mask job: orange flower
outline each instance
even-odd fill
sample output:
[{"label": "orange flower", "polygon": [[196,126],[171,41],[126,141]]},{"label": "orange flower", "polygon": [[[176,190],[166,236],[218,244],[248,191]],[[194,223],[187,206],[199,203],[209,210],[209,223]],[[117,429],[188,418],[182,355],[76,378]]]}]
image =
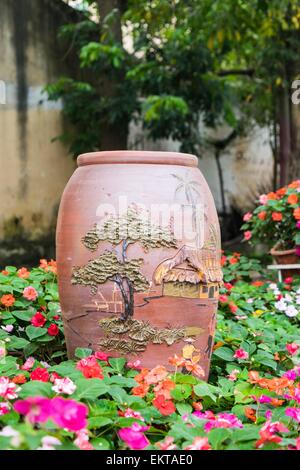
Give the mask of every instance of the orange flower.
[{"label": "orange flower", "polygon": [[204,377],[205,375],[203,368],[198,364],[197,364],[199,360],[198,358],[195,362],[193,359],[186,361],[184,365],[186,369],[194,374],[199,377]]},{"label": "orange flower", "polygon": [[200,411],[203,409],[203,406],[201,402],[193,402],[192,405],[195,410]]},{"label": "orange flower", "polygon": [[249,407],[245,407],[244,409],[244,413],[246,417],[250,420],[254,422],[256,422],[256,413],[254,409]]},{"label": "orange flower", "polygon": [[213,347],[213,351],[223,346],[224,344],[224,342],[220,341],[218,341]]},{"label": "orange flower", "polygon": [[26,382],[26,378],[24,374],[20,374],[11,379],[12,382],[16,384],[24,384]]},{"label": "orange flower", "polygon": [[148,374],[149,370],[147,368],[143,368],[140,372],[140,373],[135,376],[134,378],[138,383],[142,383],[144,380],[146,375]]},{"label": "orange flower", "polygon": [[158,395],[153,401],[153,405],[157,408],[162,415],[167,416],[175,412],[175,407],[173,402],[169,400],[165,400],[165,399],[162,395]]},{"label": "orange flower", "polygon": [[267,193],[267,199],[270,200],[276,200],[277,198],[277,197],[276,193],[272,192],[271,191],[268,195]]},{"label": "orange flower", "polygon": [[9,273],[7,270],[2,270],[1,273],[2,274],[6,276],[10,274]]},{"label": "orange flower", "polygon": [[294,217],[296,220],[300,220],[300,207],[299,207],[295,209],[294,209],[293,213]]},{"label": "orange flower", "polygon": [[145,397],[145,396],[149,390],[149,385],[145,384],[140,384],[139,386],[132,388],[132,394],[136,396],[138,396],[142,398]]},{"label": "orange flower", "polygon": [[57,265],[56,261],[51,259],[48,263],[46,259],[40,259],[40,263],[39,267],[42,269],[43,269],[48,272],[52,272],[55,274],[57,274]]},{"label": "orange flower", "polygon": [[274,356],[274,360],[279,361],[280,361],[280,357],[278,353],[279,352],[275,352]]},{"label": "orange flower", "polygon": [[266,214],[266,211],[260,211],[262,212],[258,213],[258,215],[257,215],[260,220],[265,220],[267,212]]},{"label": "orange flower", "polygon": [[175,367],[182,367],[184,365],[185,361],[186,360],[182,357],[178,356],[175,354],[173,355],[175,356],[168,358],[169,365],[170,364]]},{"label": "orange flower", "polygon": [[282,219],[282,213],[278,212],[273,212],[272,215],[272,219],[275,221],[281,221]]},{"label": "orange flower", "polygon": [[296,180],[294,181],[288,185],[288,189],[289,188],[297,189],[300,185],[300,180]]},{"label": "orange flower", "polygon": [[169,400],[172,398],[170,392],[172,390],[175,388],[175,384],[172,380],[168,379],[165,380],[159,383],[154,387],[154,391],[156,396],[161,395],[163,395],[165,399],[165,400]]},{"label": "orange flower", "polygon": [[150,370],[150,371],[145,377],[144,379],[145,383],[149,384],[155,384],[166,378],[166,377],[168,374],[168,372],[164,366],[159,365]]},{"label": "orange flower", "polygon": [[276,378],[270,379],[266,378],[262,378],[260,377],[258,372],[256,371],[250,371],[248,375],[249,376],[249,380],[248,381],[253,384],[258,384],[260,387],[265,388],[276,393],[277,394],[282,395],[284,390],[284,389],[288,388],[292,386],[293,382],[285,377]]},{"label": "orange flower", "polygon": [[12,294],[5,294],[7,295],[3,295],[0,300],[2,304],[6,307],[10,307],[14,304],[15,300],[16,300]]},{"label": "orange flower", "polygon": [[233,265],[234,264],[238,263],[238,259],[234,257],[232,257],[229,259],[229,263]]},{"label": "orange flower", "polygon": [[287,202],[292,205],[295,204],[297,204],[298,200],[298,195],[296,194],[290,194],[287,199]]},{"label": "orange flower", "polygon": [[283,187],[279,189],[276,191],[276,194],[280,197],[284,196],[286,194],[287,188]]},{"label": "orange flower", "polygon": [[284,400],[281,400],[276,398],[272,398],[272,401],[271,399],[270,405],[275,406],[273,407],[278,407],[282,405],[284,402]]},{"label": "orange flower", "polygon": [[23,267],[21,268],[17,271],[18,278],[19,277],[25,279],[29,277],[30,273],[27,269],[28,268]]},{"label": "orange flower", "polygon": [[257,281],[252,282],[251,285],[256,287],[260,287],[264,285],[265,283],[262,281],[257,280]]}]

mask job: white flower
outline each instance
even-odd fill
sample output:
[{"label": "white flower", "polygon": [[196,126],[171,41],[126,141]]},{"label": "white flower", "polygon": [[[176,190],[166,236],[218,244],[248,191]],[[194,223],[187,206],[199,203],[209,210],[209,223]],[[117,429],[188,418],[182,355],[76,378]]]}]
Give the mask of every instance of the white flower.
[{"label": "white flower", "polygon": [[37,450],[55,450],[55,447],[53,446],[61,445],[61,441],[58,439],[52,436],[44,436],[41,440],[41,442],[42,446],[37,448]]},{"label": "white flower", "polygon": [[296,299],[296,304],[298,304],[299,306],[300,302],[300,296],[297,296]]},{"label": "white flower", "polygon": [[6,326],[1,326],[1,328],[5,331],[9,333],[12,332],[13,328],[14,330],[14,326],[12,325],[4,325]]},{"label": "white flower", "polygon": [[277,284],[275,283],[271,283],[269,286],[269,287],[271,290],[275,290],[278,289],[277,286]]},{"label": "white flower", "polygon": [[287,305],[284,300],[285,299],[280,299],[279,301],[275,302],[275,308],[280,311],[285,311],[287,309]]},{"label": "white flower", "polygon": [[12,437],[11,441],[10,441],[12,446],[17,447],[18,447],[21,445],[21,441],[22,441],[20,433],[14,429],[10,426],[5,426],[0,432],[0,436],[8,437]]},{"label": "white flower", "polygon": [[54,384],[51,389],[57,393],[63,393],[69,395],[73,394],[77,387],[76,386],[72,380],[67,377],[65,378],[59,379],[55,379]]},{"label": "white flower", "polygon": [[284,298],[287,302],[292,302],[293,300],[293,299],[290,294],[286,294]]},{"label": "white flower", "polygon": [[254,298],[250,298],[246,300],[247,303],[252,304],[254,300],[252,299]]},{"label": "white flower", "polygon": [[299,289],[298,288],[296,292],[299,296],[300,294],[300,288]]},{"label": "white flower", "polygon": [[297,316],[298,312],[298,310],[292,305],[290,305],[286,308],[285,313],[288,317],[293,317]]}]

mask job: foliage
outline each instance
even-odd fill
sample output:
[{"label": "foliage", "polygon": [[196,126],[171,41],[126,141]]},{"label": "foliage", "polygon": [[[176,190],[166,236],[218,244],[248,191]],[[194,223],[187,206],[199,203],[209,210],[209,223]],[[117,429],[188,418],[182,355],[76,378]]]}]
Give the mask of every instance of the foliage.
[{"label": "foliage", "polygon": [[245,214],[244,219],[245,223],[242,227],[246,239],[252,244],[256,243],[257,241],[262,242],[271,247],[276,244],[278,249],[286,250],[300,246],[300,215],[299,194],[300,184],[300,180],[296,180],[290,184],[266,195],[264,194],[260,196],[258,205],[253,212]]},{"label": "foliage", "polygon": [[[1,312],[2,340],[7,349],[1,347],[0,372],[0,449],[45,449],[68,450],[85,449],[155,449],[164,450],[181,449],[192,450],[299,449],[300,360],[299,356],[300,344],[297,320],[300,299],[299,280],[290,278],[279,284],[264,280],[251,282],[243,280],[245,259],[235,253],[226,257],[225,267],[229,262],[231,276],[235,267],[239,275],[231,283],[226,282],[220,296],[217,329],[209,383],[201,380],[201,368],[196,357],[192,361],[177,357],[170,358],[170,371],[159,365],[150,371],[143,368],[139,360],[129,363],[123,358],[112,358],[104,353],[82,348],[76,349],[76,359],[60,362],[48,351],[48,346],[58,340],[62,344],[62,336],[57,335],[53,341],[47,342],[47,325],[56,317],[58,304],[54,262],[42,261],[41,266],[30,271],[8,267],[1,274],[2,308]],[[42,327],[31,325],[36,330],[44,330],[41,343],[34,336],[31,344],[39,344],[32,358],[29,350],[11,347],[14,336],[25,340],[27,333],[21,330],[41,307],[46,321]],[[293,316],[282,308],[282,299],[291,302],[287,296],[294,300],[296,312]],[[33,286],[39,295],[33,300],[24,299],[24,288]],[[27,297],[35,297],[35,292],[26,290]],[[55,318],[55,322],[61,330],[61,321]],[[238,262],[230,263],[231,258],[238,258]],[[12,324],[15,329],[6,328]],[[44,322],[39,316],[35,319]]]},{"label": "foliage", "polygon": [[250,258],[238,252],[230,253],[226,253],[222,252],[221,262],[224,282],[229,282],[240,280],[246,281],[250,281],[254,275],[258,276],[264,274],[264,269],[259,260],[254,258]]}]

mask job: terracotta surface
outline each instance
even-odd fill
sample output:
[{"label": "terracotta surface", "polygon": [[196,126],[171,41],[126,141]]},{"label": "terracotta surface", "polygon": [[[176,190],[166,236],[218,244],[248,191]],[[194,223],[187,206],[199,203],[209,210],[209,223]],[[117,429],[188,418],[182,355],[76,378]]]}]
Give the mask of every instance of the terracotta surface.
[{"label": "terracotta surface", "polygon": [[[284,250],[279,250],[279,249],[275,247],[270,250],[270,253],[275,260],[276,264],[299,264],[299,258],[296,254],[296,249]],[[292,276],[296,274],[300,275],[300,270],[293,270],[284,269],[282,272],[283,277],[288,277]]]},{"label": "terracotta surface", "polygon": [[[198,159],[192,155],[172,153],[132,151],[86,153],[78,157],[78,167],[66,186],[60,205],[57,229],[57,255],[59,291],[64,322],[68,353],[71,358],[76,347],[89,347],[95,350],[103,350],[114,356],[124,355],[131,360],[140,359],[145,367],[152,367],[158,364],[168,365],[168,357],[175,355],[197,358],[200,354],[200,365],[204,368],[207,379],[213,342],[218,295],[218,288],[222,279],[220,267],[220,240],[218,219],[211,193],[197,165]],[[120,222],[120,198],[126,199],[129,210],[124,216],[133,230],[139,218],[153,213],[153,207],[162,204],[169,206],[176,203],[188,217],[194,220],[195,208],[202,203],[204,212],[202,223],[203,239],[199,236],[195,241],[187,240],[185,234],[180,238],[174,236],[174,218],[170,217],[162,223],[151,222],[160,232],[162,241],[151,234],[143,241],[138,237],[130,242],[120,236],[115,242],[106,236],[105,222]],[[132,344],[135,352],[127,352]],[[107,204],[107,212],[103,208],[103,204]],[[120,290],[123,285],[124,296]]]}]

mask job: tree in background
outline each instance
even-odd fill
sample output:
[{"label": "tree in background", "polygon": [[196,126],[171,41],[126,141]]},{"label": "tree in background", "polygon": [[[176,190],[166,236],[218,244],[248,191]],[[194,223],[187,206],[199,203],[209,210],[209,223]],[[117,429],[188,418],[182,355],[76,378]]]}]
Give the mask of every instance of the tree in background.
[{"label": "tree in background", "polygon": [[[213,142],[217,164],[221,153],[237,135],[245,133],[256,124],[269,126],[272,131],[272,145],[274,152],[274,186],[278,165],[280,169],[280,183],[284,183],[300,169],[300,151],[298,147],[289,90],[293,79],[297,77],[300,17],[300,8],[297,0],[192,0],[188,1],[166,0],[115,0],[81,1],[83,21],[63,27],[60,36],[77,52],[82,74],[81,82],[68,77],[48,86],[47,91],[51,99],[63,98],[64,112],[76,130],[65,137],[71,142],[71,151],[75,154],[89,150],[126,148],[129,124],[133,120],[140,121],[151,139],[171,138],[180,142],[182,151],[201,154],[202,146],[207,143],[201,133],[200,121],[210,128],[225,122],[233,129],[223,141]],[[222,190],[222,170],[219,164],[220,185]]]}]

